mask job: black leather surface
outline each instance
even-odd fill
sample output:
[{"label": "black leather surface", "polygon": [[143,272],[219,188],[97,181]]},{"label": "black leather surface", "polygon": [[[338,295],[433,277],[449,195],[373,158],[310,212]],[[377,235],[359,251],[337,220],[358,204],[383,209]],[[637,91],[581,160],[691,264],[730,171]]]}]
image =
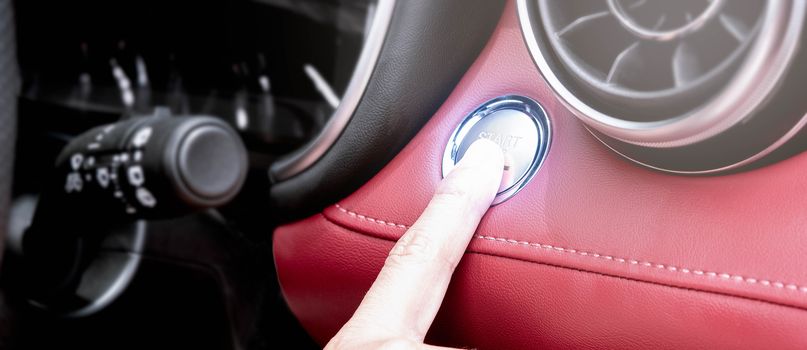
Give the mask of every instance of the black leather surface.
[{"label": "black leather surface", "polygon": [[16,131],[17,98],[20,84],[16,55],[16,42],[12,0],[0,0],[0,253],[2,252],[3,242],[7,228],[11,191]]},{"label": "black leather surface", "polygon": [[354,191],[374,175],[401,150],[441,105],[484,46],[501,15],[504,0],[398,0],[396,4],[388,33],[378,61],[364,96],[344,132],[327,153],[310,168],[290,179],[274,184],[271,191],[272,199],[281,212],[277,213],[281,220],[287,221],[314,213]]},{"label": "black leather surface", "polygon": [[[16,51],[15,24],[13,16],[13,7],[12,0],[0,0],[0,255],[3,251],[4,239],[8,225],[8,220],[12,180],[12,169],[14,161],[14,154],[16,134],[16,118],[17,96],[20,84],[18,68],[16,58]],[[4,296],[0,292],[0,348],[5,348],[13,326],[12,321],[11,310],[6,307]]]}]

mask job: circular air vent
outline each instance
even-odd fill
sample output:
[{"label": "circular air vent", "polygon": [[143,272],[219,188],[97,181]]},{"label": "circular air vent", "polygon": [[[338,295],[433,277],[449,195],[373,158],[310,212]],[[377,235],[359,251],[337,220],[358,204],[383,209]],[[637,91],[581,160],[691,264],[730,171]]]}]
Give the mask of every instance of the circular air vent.
[{"label": "circular air vent", "polygon": [[[746,163],[785,137],[791,138],[804,116],[804,103],[794,99],[783,101],[783,88],[807,87],[803,79],[805,67],[802,47],[806,1],[646,0],[609,0],[587,1],[547,0],[519,0],[519,13],[526,40],[541,72],[560,98],[603,142],[632,159],[659,169],[689,173],[711,172],[735,167]],[[755,138],[743,145],[723,139],[730,136]],[[776,103],[776,116],[761,112]],[[760,136],[751,135],[749,127],[753,123]]]},{"label": "circular air vent", "polygon": [[[637,121],[657,121],[672,117],[704,102],[720,83],[724,84],[738,68],[741,59],[759,28],[763,4],[759,2],[736,2],[732,5],[716,0],[710,3],[704,0],[693,2],[632,0],[629,5],[620,0],[579,2],[561,1],[540,1],[542,23],[550,45],[567,71],[593,94],[592,99],[601,109],[610,110],[622,119]],[[622,110],[615,110],[609,106],[620,106]]]}]

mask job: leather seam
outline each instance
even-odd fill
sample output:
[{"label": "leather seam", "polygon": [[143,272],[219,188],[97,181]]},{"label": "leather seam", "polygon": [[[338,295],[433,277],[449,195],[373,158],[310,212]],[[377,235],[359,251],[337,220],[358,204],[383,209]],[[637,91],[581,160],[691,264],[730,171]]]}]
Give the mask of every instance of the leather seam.
[{"label": "leather seam", "polygon": [[[464,254],[470,254],[510,260],[555,268],[568,271],[586,274],[591,274],[603,277],[638,283],[647,284],[673,289],[710,294],[740,299],[768,304],[775,306],[803,311],[807,311],[807,308],[802,307],[795,305],[760,298],[734,294],[724,291],[717,291],[677,285],[673,284],[647,280],[581,268],[561,265],[553,263],[541,261],[536,261],[518,257],[503,255],[492,252],[481,252],[468,250]],[[322,218],[330,224],[343,228],[352,233],[374,239],[394,243],[396,240],[370,234],[359,229],[347,227],[343,224],[325,215],[321,214]]]},{"label": "leather seam", "polygon": [[[780,302],[769,300],[762,298],[733,294],[728,292],[702,289],[643,279],[587,269],[556,264],[548,262],[537,261],[516,257],[502,255],[494,253],[467,251],[466,254],[484,256],[511,260],[531,264],[539,265],[562,270],[566,270],[584,274],[588,274],[625,281],[632,282],[685,291],[723,296],[730,298],[734,298],[781,307],[803,311],[807,311],[807,308]],[[351,232],[362,234],[352,230]]]},{"label": "leather seam", "polygon": [[[626,258],[583,250],[535,242],[526,241],[488,235],[477,234],[472,238],[491,241],[529,248],[533,248],[606,261],[614,263],[639,266],[651,269],[668,271],[682,274],[743,283],[754,286],[760,286],[778,291],[800,292],[807,295],[807,287],[792,283],[785,283],[778,280],[749,277],[737,274],[711,271],[707,269],[698,269],[667,264],[656,263],[646,260]],[[407,229],[411,226],[375,218],[349,210],[335,203],[336,208],[341,212],[356,220],[365,221],[380,225],[402,229]]]}]

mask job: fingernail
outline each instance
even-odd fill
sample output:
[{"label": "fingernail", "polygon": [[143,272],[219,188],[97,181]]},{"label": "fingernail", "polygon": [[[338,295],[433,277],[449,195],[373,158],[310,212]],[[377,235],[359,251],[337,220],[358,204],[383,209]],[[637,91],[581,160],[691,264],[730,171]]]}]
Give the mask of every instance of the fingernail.
[{"label": "fingernail", "polygon": [[458,165],[465,164],[480,164],[495,165],[503,167],[504,161],[504,159],[502,151],[498,144],[486,139],[479,139],[471,145],[463,156]]}]

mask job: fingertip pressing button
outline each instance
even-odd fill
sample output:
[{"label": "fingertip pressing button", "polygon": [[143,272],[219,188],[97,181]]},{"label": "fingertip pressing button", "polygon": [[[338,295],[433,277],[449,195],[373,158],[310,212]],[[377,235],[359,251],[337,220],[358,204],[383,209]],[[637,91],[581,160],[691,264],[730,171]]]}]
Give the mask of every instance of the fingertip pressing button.
[{"label": "fingertip pressing button", "polygon": [[486,139],[496,144],[501,148],[504,158],[504,166],[502,179],[498,193],[492,204],[498,204],[510,198],[523,188],[533,177],[543,162],[548,152],[551,134],[549,121],[541,105],[528,98],[520,96],[504,96],[487,102],[465,118],[453,133],[444,152],[442,172],[445,177],[477,139]]}]

